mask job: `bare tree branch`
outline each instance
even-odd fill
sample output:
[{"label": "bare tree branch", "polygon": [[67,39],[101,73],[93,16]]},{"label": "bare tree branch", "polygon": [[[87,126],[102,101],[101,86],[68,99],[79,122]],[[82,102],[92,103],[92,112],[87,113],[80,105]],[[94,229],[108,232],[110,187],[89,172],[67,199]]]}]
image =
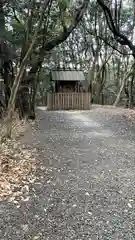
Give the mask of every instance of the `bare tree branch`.
[{"label": "bare tree branch", "polygon": [[105,39],[101,36],[98,35],[97,37],[102,40],[105,44],[109,46],[122,55],[126,56],[131,55],[133,54],[121,52],[120,50],[115,47],[115,45],[113,45],[110,43]]},{"label": "bare tree branch", "polygon": [[104,3],[104,0],[97,0],[98,3],[104,12],[108,26],[111,31],[113,34],[117,42],[118,42],[122,45],[125,45],[129,47],[129,48],[132,52],[133,57],[135,58],[135,45],[133,45],[133,44],[128,38],[128,37],[121,33],[115,24],[110,10],[108,6]]},{"label": "bare tree branch", "polygon": [[49,51],[55,47],[56,46],[65,41],[70,34],[76,27],[78,23],[79,23],[83,16],[83,15],[87,8],[89,1],[90,0],[84,0],[81,6],[76,10],[75,11],[72,21],[71,25],[68,28],[64,27],[63,31],[55,38],[51,40],[46,43],[44,49],[45,51]]},{"label": "bare tree branch", "polygon": [[26,81],[30,81],[32,80],[32,76],[35,75],[38,69],[41,65],[44,60],[44,55],[45,57],[46,52],[48,52],[66,40],[72,32],[76,27],[77,25],[81,20],[87,8],[89,1],[90,0],[83,0],[83,2],[81,6],[76,10],[75,11],[73,16],[72,21],[69,27],[67,29],[66,27],[54,38],[49,41],[43,43],[43,46],[40,47],[39,52],[37,59],[37,60],[33,65],[30,70],[29,75],[26,80]]}]

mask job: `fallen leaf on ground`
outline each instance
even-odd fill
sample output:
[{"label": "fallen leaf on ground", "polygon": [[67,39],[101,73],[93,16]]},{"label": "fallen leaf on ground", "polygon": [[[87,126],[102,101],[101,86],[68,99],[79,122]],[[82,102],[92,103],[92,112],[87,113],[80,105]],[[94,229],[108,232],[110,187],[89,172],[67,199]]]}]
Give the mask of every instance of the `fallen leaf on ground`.
[{"label": "fallen leaf on ground", "polygon": [[[18,123],[13,125],[13,137],[11,140],[7,140],[0,145],[0,200],[3,200],[7,199],[11,202],[15,202],[18,203],[15,198],[19,198],[25,201],[27,201],[29,197],[29,184],[33,183],[35,180],[35,168],[36,170],[35,159],[32,155],[31,150],[22,145],[21,144],[17,138],[19,136],[20,132],[23,133],[27,127],[24,122],[21,122],[19,126],[19,120]],[[2,136],[2,132],[1,131],[0,137]]]}]

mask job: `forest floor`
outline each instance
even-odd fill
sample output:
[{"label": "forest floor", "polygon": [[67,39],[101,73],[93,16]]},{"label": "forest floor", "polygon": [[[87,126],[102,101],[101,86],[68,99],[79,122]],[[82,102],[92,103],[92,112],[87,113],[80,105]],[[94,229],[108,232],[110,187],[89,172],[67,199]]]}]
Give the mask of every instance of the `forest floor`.
[{"label": "forest floor", "polygon": [[22,139],[22,144],[28,145],[28,147],[34,155],[33,149],[36,149],[36,155],[37,167],[34,180],[29,183],[29,196],[25,199],[20,199],[13,202],[7,200],[1,201],[0,208],[0,240],[7,240],[11,239],[16,240],[81,240],[131,240],[135,239],[135,149],[135,134],[134,111],[130,111],[126,109],[108,107],[95,106],[89,111],[68,111],[52,112],[46,111],[42,108],[37,109],[37,119],[35,123],[26,133]]}]

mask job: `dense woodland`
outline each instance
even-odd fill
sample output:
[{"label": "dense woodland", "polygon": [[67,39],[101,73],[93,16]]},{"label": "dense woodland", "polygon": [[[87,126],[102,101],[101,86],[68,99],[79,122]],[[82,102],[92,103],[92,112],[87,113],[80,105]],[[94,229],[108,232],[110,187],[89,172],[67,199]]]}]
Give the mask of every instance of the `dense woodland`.
[{"label": "dense woodland", "polygon": [[70,0],[23,0],[19,1],[15,0],[0,0],[0,69],[1,77],[4,81],[4,101],[1,96],[0,103],[0,113],[7,112],[7,121],[11,121],[14,110],[18,110],[20,118],[28,117],[29,118],[35,118],[35,108],[36,102],[44,104],[45,95],[49,87],[48,75],[50,70],[59,68],[66,69],[80,69],[84,71],[92,94],[93,102],[97,104],[112,104],[116,105],[120,104],[130,108],[134,107],[135,80],[135,47],[134,43],[135,35],[135,2],[130,0],[116,0],[111,2],[110,0]]}]

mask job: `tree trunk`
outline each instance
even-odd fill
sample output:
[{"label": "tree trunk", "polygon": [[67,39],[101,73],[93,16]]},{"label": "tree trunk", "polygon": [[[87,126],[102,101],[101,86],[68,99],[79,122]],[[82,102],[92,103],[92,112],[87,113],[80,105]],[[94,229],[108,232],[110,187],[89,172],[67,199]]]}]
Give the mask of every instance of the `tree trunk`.
[{"label": "tree trunk", "polygon": [[130,81],[129,82],[129,108],[132,109],[133,107],[133,87],[134,77],[134,73]]},{"label": "tree trunk", "polygon": [[18,92],[17,93],[15,107],[18,111],[19,115],[19,118],[22,119],[27,118],[27,120],[29,115],[30,109],[30,99],[29,86],[25,85],[26,86],[21,85],[19,88]]},{"label": "tree trunk", "polygon": [[35,109],[36,97],[38,82],[37,83],[37,78],[36,76],[33,82],[32,81],[31,92],[30,107],[30,111],[29,118],[34,120],[35,118]]},{"label": "tree trunk", "polygon": [[37,37],[39,29],[40,26],[42,22],[42,18],[44,10],[44,7],[41,12],[39,21],[33,37],[33,39],[25,56],[22,61],[20,65],[20,68],[15,78],[11,91],[10,99],[9,99],[7,115],[6,124],[7,125],[6,132],[4,137],[9,138],[11,138],[12,128],[12,120],[14,111],[14,107],[18,89],[22,78],[25,71],[27,59],[29,58],[32,52],[34,46],[36,42]]},{"label": "tree trunk", "polygon": [[116,106],[117,106],[120,100],[121,94],[124,88],[126,81],[131,75],[132,74],[131,69],[130,70],[126,75],[122,82],[120,89],[118,93],[115,101],[113,105]]},{"label": "tree trunk", "polygon": [[134,98],[133,100],[133,89],[135,74],[135,63],[134,63],[132,71],[131,75],[132,73],[132,75],[131,79],[128,81],[128,85],[126,86],[125,91],[127,98],[127,107],[132,108],[133,108],[133,104],[134,106],[133,102]]},{"label": "tree trunk", "polygon": [[126,96],[126,100],[125,107],[128,108],[129,106],[129,91],[128,86],[129,82],[128,80],[126,85],[125,83],[125,86],[124,91]]},{"label": "tree trunk", "polygon": [[10,90],[12,86],[14,78],[12,62],[11,56],[10,49],[6,41],[5,40],[6,33],[5,26],[5,18],[4,5],[4,1],[2,1],[0,0],[0,73],[4,81],[5,100],[5,104],[6,108],[8,106],[8,102],[10,97]]},{"label": "tree trunk", "polygon": [[106,65],[111,57],[113,55],[111,54],[105,59],[106,60],[102,62],[102,64],[99,68],[99,70],[98,68],[94,77],[94,82],[96,82],[96,94],[97,104],[101,104],[101,92],[103,95],[103,89],[105,81],[106,71]]}]

